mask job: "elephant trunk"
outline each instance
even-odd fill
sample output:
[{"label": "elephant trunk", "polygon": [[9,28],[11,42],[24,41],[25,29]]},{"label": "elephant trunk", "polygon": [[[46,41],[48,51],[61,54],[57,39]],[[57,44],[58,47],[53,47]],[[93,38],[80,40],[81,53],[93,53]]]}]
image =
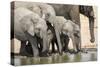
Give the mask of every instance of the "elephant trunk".
[{"label": "elephant trunk", "polygon": [[57,29],[59,29],[56,23],[54,26],[55,27],[55,31],[58,44],[58,49],[60,54],[62,55],[62,48],[60,36],[60,31]]},{"label": "elephant trunk", "polygon": [[42,29],[41,33],[43,40],[43,47],[42,52],[48,52],[49,48],[49,46],[47,36],[47,31],[43,30]]},{"label": "elephant trunk", "polygon": [[94,34],[94,18],[95,17],[91,16],[89,18],[89,26],[91,39],[90,38],[91,43],[94,43],[95,39]]}]

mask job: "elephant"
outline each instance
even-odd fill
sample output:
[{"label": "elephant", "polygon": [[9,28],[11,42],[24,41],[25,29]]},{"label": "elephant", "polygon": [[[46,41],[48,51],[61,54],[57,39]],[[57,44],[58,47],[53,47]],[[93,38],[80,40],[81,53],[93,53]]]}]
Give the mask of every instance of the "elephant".
[{"label": "elephant", "polygon": [[[25,48],[24,48],[26,44],[26,43],[28,40],[31,45],[32,47],[33,56],[35,57],[39,56],[39,52],[37,43],[37,39],[36,36],[37,36],[43,39],[43,48],[41,52],[43,53],[47,53],[48,49],[48,41],[46,37],[47,37],[47,28],[46,21],[43,19],[37,14],[33,12],[28,9],[23,7],[18,7],[20,8],[15,8],[15,9],[10,12],[12,12],[12,16],[10,16],[14,19],[11,19],[11,37],[17,38],[17,39],[21,41],[21,47],[23,52]],[[46,55],[48,54],[43,54]],[[15,35],[12,35],[13,34]]]},{"label": "elephant", "polygon": [[[64,43],[70,40],[68,39],[68,37],[72,39],[72,43],[73,43],[74,51],[75,53],[80,51],[80,48],[79,48],[80,47],[80,28],[79,28],[79,25],[76,24],[77,24],[70,20],[67,20],[66,18],[63,17],[63,16],[56,16],[56,17],[51,18],[51,21],[57,24],[56,25],[58,25],[58,30],[60,35],[62,32],[64,35],[63,36],[65,35],[67,37],[64,40],[62,39],[63,41],[62,42],[65,41]],[[66,48],[68,48],[68,45],[67,45],[67,47],[64,46]],[[59,51],[59,48],[58,48]],[[66,40],[68,40],[66,41]],[[75,39],[76,39],[76,40]],[[78,40],[78,41],[77,41]],[[68,43],[67,43],[68,44]],[[63,46],[63,45],[62,45]],[[59,46],[58,46],[59,47]]]},{"label": "elephant", "polygon": [[[15,8],[22,7],[24,7],[32,11],[33,12],[37,13],[40,17],[46,20],[46,22],[48,22],[54,25],[55,32],[56,34],[58,44],[59,48],[59,53],[61,54],[62,47],[61,44],[60,38],[57,27],[55,25],[57,23],[51,23],[53,22],[48,19],[53,16],[54,18],[56,16],[54,8],[50,5],[43,3],[31,3],[29,2],[25,3],[27,2],[22,2],[16,1],[15,4]],[[41,15],[42,15],[42,16],[41,17]]]}]

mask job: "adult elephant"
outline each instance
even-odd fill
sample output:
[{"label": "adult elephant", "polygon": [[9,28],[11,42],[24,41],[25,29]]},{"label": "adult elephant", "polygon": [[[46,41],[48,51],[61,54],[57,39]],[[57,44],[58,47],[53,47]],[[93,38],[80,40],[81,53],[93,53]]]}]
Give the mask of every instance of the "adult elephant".
[{"label": "adult elephant", "polygon": [[50,19],[50,17],[55,17],[56,16],[54,8],[50,5],[43,3],[38,3],[26,2],[22,2],[16,1],[15,4],[15,8],[22,7],[24,7],[32,11],[33,12],[37,13],[40,17],[44,19],[48,22],[54,25],[54,27],[56,35],[59,48],[59,52],[61,55],[62,51],[61,52],[62,49],[60,38],[60,35],[58,31],[56,23],[52,23],[52,21],[48,19]]},{"label": "adult elephant", "polygon": [[16,9],[12,10],[12,14],[13,13],[11,17],[14,19],[11,19],[11,34],[14,33],[14,37],[20,40],[21,41],[21,45],[23,50],[21,51],[25,51],[24,50],[23,46],[25,46],[27,41],[29,41],[32,47],[33,56],[35,57],[39,56],[39,53],[37,44],[37,40],[35,36],[36,35],[43,39],[43,46],[42,53],[48,53],[45,51],[48,51],[48,41],[46,37],[47,37],[47,26],[45,20],[42,19],[42,17],[41,19],[39,15],[31,11],[26,8],[22,7],[18,7],[20,8],[14,8]]}]

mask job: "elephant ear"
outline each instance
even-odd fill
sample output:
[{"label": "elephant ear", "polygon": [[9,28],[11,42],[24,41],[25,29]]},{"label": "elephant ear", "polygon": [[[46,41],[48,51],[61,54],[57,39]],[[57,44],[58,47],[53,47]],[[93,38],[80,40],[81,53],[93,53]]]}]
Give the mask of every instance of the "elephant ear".
[{"label": "elephant ear", "polygon": [[34,25],[33,27],[32,23],[28,29],[28,33],[33,36],[35,35],[34,29]]}]

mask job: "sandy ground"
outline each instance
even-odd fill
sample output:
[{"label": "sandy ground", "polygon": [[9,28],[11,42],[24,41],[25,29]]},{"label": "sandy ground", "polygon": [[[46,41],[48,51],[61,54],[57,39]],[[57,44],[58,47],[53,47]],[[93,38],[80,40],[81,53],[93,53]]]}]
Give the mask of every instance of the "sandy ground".
[{"label": "sandy ground", "polygon": [[[94,31],[95,35],[95,39],[96,39],[95,43],[91,43],[90,40],[89,26],[88,22],[89,24],[88,19],[88,18],[81,14],[80,13],[81,25],[81,36],[82,40],[81,38],[82,47],[89,48],[96,48],[97,46],[97,27],[98,29],[97,24],[97,20],[96,22],[97,18],[97,13],[96,15],[97,11],[96,13],[97,9],[98,8],[94,7],[95,19],[95,24],[94,28],[95,32]],[[19,53],[20,47],[20,41],[16,39],[14,39],[10,42],[12,42],[11,47],[11,52],[18,53]],[[73,48],[71,39],[70,41],[69,46],[71,48]]]}]

